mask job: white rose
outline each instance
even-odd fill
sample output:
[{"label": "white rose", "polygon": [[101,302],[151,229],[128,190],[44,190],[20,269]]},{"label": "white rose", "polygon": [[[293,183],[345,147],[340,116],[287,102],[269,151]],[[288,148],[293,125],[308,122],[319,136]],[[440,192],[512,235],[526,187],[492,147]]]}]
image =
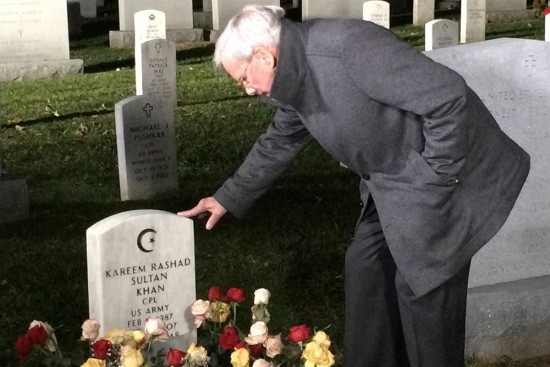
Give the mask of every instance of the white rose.
[{"label": "white rose", "polygon": [[250,345],[263,344],[266,340],[268,336],[268,329],[266,323],[262,321],[258,321],[251,325],[249,335],[245,339],[246,343]]},{"label": "white rose", "polygon": [[254,304],[257,305],[261,303],[265,304],[269,304],[268,303],[270,297],[270,293],[267,289],[263,288],[261,288],[254,291]]},{"label": "white rose", "polygon": [[168,336],[168,332],[163,321],[159,318],[149,318],[145,320],[144,331],[146,334],[162,338],[167,338]]},{"label": "white rose", "polygon": [[273,365],[269,362],[264,359],[259,359],[255,360],[252,366],[253,367],[273,367]]},{"label": "white rose", "polygon": [[200,299],[194,302],[191,306],[191,312],[195,320],[195,324],[197,328],[201,326],[202,322],[211,318],[212,314],[212,305],[208,300],[204,301]]}]

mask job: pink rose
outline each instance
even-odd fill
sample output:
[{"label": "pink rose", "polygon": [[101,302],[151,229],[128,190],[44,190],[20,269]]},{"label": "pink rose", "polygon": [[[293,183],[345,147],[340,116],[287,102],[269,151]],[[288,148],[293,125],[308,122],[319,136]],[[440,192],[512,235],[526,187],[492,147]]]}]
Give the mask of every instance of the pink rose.
[{"label": "pink rose", "polygon": [[208,301],[204,301],[199,299],[194,302],[191,306],[191,312],[195,320],[195,324],[197,328],[201,326],[202,322],[211,318],[212,314],[212,304]]},{"label": "pink rose", "polygon": [[266,355],[271,358],[272,358],[280,354],[283,348],[283,344],[281,340],[280,333],[279,335],[275,335],[269,336],[268,337],[264,343],[264,345],[266,349]]},{"label": "pink rose", "polygon": [[82,333],[81,340],[93,341],[96,340],[99,335],[100,324],[96,320],[92,319],[85,320],[81,327],[82,329]]}]

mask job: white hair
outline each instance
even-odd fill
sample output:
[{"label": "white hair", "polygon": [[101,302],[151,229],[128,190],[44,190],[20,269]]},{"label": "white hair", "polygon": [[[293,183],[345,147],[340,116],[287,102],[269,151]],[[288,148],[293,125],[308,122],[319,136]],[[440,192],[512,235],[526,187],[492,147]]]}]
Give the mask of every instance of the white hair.
[{"label": "white hair", "polygon": [[285,12],[281,7],[275,6],[246,5],[239,13],[232,17],[225,29],[217,40],[214,55],[214,64],[219,68],[222,64],[222,60],[226,60],[229,57],[239,60],[249,60],[252,56],[255,48],[259,46],[271,46],[278,47],[281,30],[281,20]]}]

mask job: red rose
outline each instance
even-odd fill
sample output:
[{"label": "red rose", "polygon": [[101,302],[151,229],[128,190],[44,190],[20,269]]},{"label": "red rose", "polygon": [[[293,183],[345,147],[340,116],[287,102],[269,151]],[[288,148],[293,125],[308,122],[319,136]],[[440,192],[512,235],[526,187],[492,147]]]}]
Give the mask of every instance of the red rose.
[{"label": "red rose", "polygon": [[309,336],[310,330],[305,324],[301,324],[303,325],[294,326],[290,328],[290,333],[287,338],[289,340],[293,342],[298,342],[307,340]]},{"label": "red rose", "polygon": [[47,341],[48,337],[48,333],[42,325],[35,325],[27,331],[27,339],[33,344],[43,344]]},{"label": "red rose", "polygon": [[27,338],[27,334],[19,337],[16,343],[16,353],[19,358],[23,359],[27,357],[30,353],[32,350],[33,343]]},{"label": "red rose", "polygon": [[240,341],[237,331],[238,330],[234,327],[229,327],[225,329],[224,330],[220,337],[219,342],[220,346],[224,349],[228,350],[232,350],[237,346]]},{"label": "red rose", "polygon": [[231,302],[232,301],[240,303],[244,301],[245,300],[244,295],[244,290],[240,288],[229,288],[227,291],[226,296],[226,300]]},{"label": "red rose", "polygon": [[263,345],[261,344],[257,344],[255,345],[249,345],[248,348],[251,356],[255,358],[257,358],[264,349]]},{"label": "red rose", "polygon": [[178,349],[174,349],[170,348],[167,355],[167,360],[168,366],[173,367],[182,367],[184,363],[184,358],[186,355],[186,353]]},{"label": "red rose", "polygon": [[221,287],[217,286],[213,287],[211,287],[208,292],[208,298],[210,302],[217,300],[222,300],[221,291]]},{"label": "red rose", "polygon": [[550,7],[548,7],[544,9],[542,13],[543,17],[544,17],[549,14],[550,14]]},{"label": "red rose", "polygon": [[105,339],[100,339],[93,343],[92,346],[94,358],[103,360],[106,359],[110,351],[112,346],[111,342]]}]

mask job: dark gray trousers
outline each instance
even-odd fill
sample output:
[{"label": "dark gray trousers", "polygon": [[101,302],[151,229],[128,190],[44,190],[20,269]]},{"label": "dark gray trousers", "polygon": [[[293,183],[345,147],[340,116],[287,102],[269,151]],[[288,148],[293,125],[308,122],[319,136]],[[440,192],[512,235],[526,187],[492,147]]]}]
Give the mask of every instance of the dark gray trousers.
[{"label": "dark gray trousers", "polygon": [[346,313],[344,366],[349,367],[464,367],[464,348],[467,287],[470,264],[468,263],[459,273],[439,287],[420,297],[415,296],[399,272],[387,246],[380,224],[374,203],[369,198],[352,242],[346,253]]}]

